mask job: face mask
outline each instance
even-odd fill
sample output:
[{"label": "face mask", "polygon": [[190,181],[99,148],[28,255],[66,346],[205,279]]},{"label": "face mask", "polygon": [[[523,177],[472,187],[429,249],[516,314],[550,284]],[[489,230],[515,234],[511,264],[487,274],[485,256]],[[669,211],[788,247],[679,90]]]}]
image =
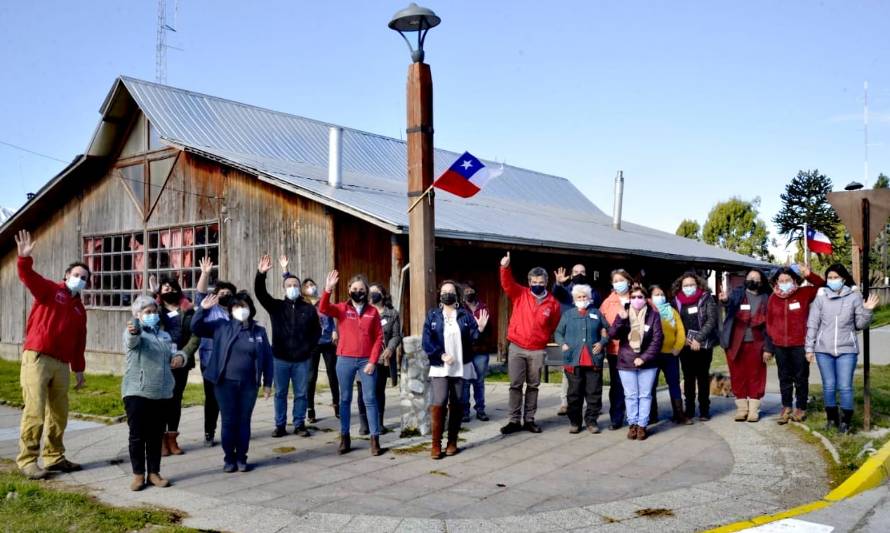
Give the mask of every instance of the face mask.
[{"label": "face mask", "polygon": [[638,311],[646,306],[646,300],[643,298],[632,298],[630,304],[631,302],[631,307]]},{"label": "face mask", "polygon": [[628,282],[626,281],[619,281],[621,282],[616,282],[612,284],[614,290],[619,294],[623,294],[627,292],[628,288]]},{"label": "face mask", "polygon": [[586,275],[582,274],[577,274],[579,275],[574,275],[572,278],[572,283],[576,285],[580,285],[587,284],[587,282]]},{"label": "face mask", "polygon": [[229,307],[231,306],[233,301],[233,297],[231,294],[227,294],[219,299],[218,304],[224,307]]},{"label": "face mask", "polygon": [[286,287],[286,297],[291,300],[295,300],[298,298],[299,294],[299,290],[296,286]]},{"label": "face mask", "polygon": [[377,292],[370,293],[370,302],[375,305],[380,303],[383,299],[383,297],[381,293]]},{"label": "face mask", "polygon": [[75,276],[69,276],[66,281],[66,285],[73,294],[79,293],[86,285],[86,281],[82,279]]},{"label": "face mask", "polygon": [[444,305],[449,306],[454,305],[457,301],[457,296],[455,293],[448,292],[440,294],[440,302]]},{"label": "face mask", "polygon": [[350,293],[350,297],[354,303],[359,304],[363,303],[366,299],[366,293],[363,291],[355,291]]},{"label": "face mask", "polygon": [[692,286],[683,286],[682,290],[685,296],[690,297],[694,296],[696,293],[698,289],[698,287]]},{"label": "face mask", "polygon": [[757,291],[760,287],[760,282],[756,280],[746,280],[745,285],[747,289],[753,291]]},{"label": "face mask", "polygon": [[180,302],[181,297],[180,293],[176,292],[167,292],[160,295],[162,301],[168,304],[174,305]]},{"label": "face mask", "polygon": [[784,282],[778,284],[778,287],[781,292],[786,293],[790,292],[794,287],[796,285],[792,282]]},{"label": "face mask", "polygon": [[657,295],[652,297],[653,304],[657,306],[661,306],[665,304],[666,304],[666,297],[663,295]]},{"label": "face mask", "polygon": [[465,300],[469,303],[476,303],[478,300],[476,293],[467,293],[465,296]]},{"label": "face mask", "polygon": [[833,291],[839,291],[844,285],[844,280],[839,278],[834,279],[827,280],[827,286]]},{"label": "face mask", "polygon": [[589,305],[590,302],[586,300],[584,301],[577,301],[577,300],[574,302],[576,307],[581,310],[582,310],[586,309]]},{"label": "face mask", "polygon": [[151,313],[142,316],[141,322],[144,327],[150,328],[154,328],[159,323],[160,319],[159,315],[156,313]]},{"label": "face mask", "polygon": [[249,315],[249,309],[243,307],[240,307],[233,309],[232,314],[235,319],[239,321],[244,322],[248,319]]},{"label": "face mask", "polygon": [[313,286],[305,288],[305,294],[308,296],[312,297],[317,296],[317,291],[318,293],[317,287]]},{"label": "face mask", "polygon": [[541,296],[545,294],[546,292],[546,287],[542,285],[534,285],[530,287],[531,292],[536,296]]}]

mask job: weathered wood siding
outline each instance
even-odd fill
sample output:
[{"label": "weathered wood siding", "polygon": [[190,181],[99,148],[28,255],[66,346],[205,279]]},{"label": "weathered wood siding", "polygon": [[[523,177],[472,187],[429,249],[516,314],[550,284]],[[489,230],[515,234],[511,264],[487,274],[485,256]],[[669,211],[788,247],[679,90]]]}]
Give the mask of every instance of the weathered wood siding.
[{"label": "weathered wood siding", "polygon": [[[335,249],[336,259],[335,266],[341,275],[335,298],[338,302],[348,297],[348,282],[351,277],[360,274],[364,275],[370,283],[378,282],[389,287],[392,271],[392,252],[391,233],[354,217],[338,213],[335,217]],[[324,284],[323,276],[319,283]]]}]

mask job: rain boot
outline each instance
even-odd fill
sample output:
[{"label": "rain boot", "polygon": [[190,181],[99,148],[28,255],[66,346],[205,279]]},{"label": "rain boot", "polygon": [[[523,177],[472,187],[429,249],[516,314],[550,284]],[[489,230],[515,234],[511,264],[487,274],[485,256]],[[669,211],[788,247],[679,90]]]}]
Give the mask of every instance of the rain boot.
[{"label": "rain boot", "polygon": [[431,458],[437,460],[442,458],[442,450],[441,448],[444,424],[444,406],[432,405],[430,407],[432,440],[431,451]]}]

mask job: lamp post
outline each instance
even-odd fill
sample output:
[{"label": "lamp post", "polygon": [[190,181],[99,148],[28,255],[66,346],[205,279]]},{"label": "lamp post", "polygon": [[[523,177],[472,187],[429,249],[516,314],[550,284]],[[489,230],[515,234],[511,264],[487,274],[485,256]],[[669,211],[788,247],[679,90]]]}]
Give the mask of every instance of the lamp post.
[{"label": "lamp post", "polygon": [[[433,137],[433,91],[430,67],[424,63],[424,41],[429,30],[440,23],[441,19],[431,10],[412,3],[406,8],[397,12],[387,26],[400,33],[408,46],[413,61],[408,70],[407,91],[407,140],[408,202],[409,208],[421,196],[429,194],[428,200],[417,202],[409,211],[410,317],[410,335],[421,335],[426,311],[435,304],[435,271],[434,208],[431,189],[434,170]],[[416,46],[413,46],[406,34],[416,34]]]}]

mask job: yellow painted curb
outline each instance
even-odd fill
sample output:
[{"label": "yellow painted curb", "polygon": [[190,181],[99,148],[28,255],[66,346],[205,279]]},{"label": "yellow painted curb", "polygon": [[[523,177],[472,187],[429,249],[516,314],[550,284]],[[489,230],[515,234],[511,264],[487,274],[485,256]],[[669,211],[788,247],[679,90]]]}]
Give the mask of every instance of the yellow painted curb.
[{"label": "yellow painted curb", "polygon": [[862,466],[835,489],[830,492],[822,499],[774,514],[760,516],[707,530],[703,533],[732,533],[772,522],[805,514],[828,507],[837,502],[849,498],[867,490],[877,487],[890,477],[890,442],[887,442],[877,453],[869,458]]}]

